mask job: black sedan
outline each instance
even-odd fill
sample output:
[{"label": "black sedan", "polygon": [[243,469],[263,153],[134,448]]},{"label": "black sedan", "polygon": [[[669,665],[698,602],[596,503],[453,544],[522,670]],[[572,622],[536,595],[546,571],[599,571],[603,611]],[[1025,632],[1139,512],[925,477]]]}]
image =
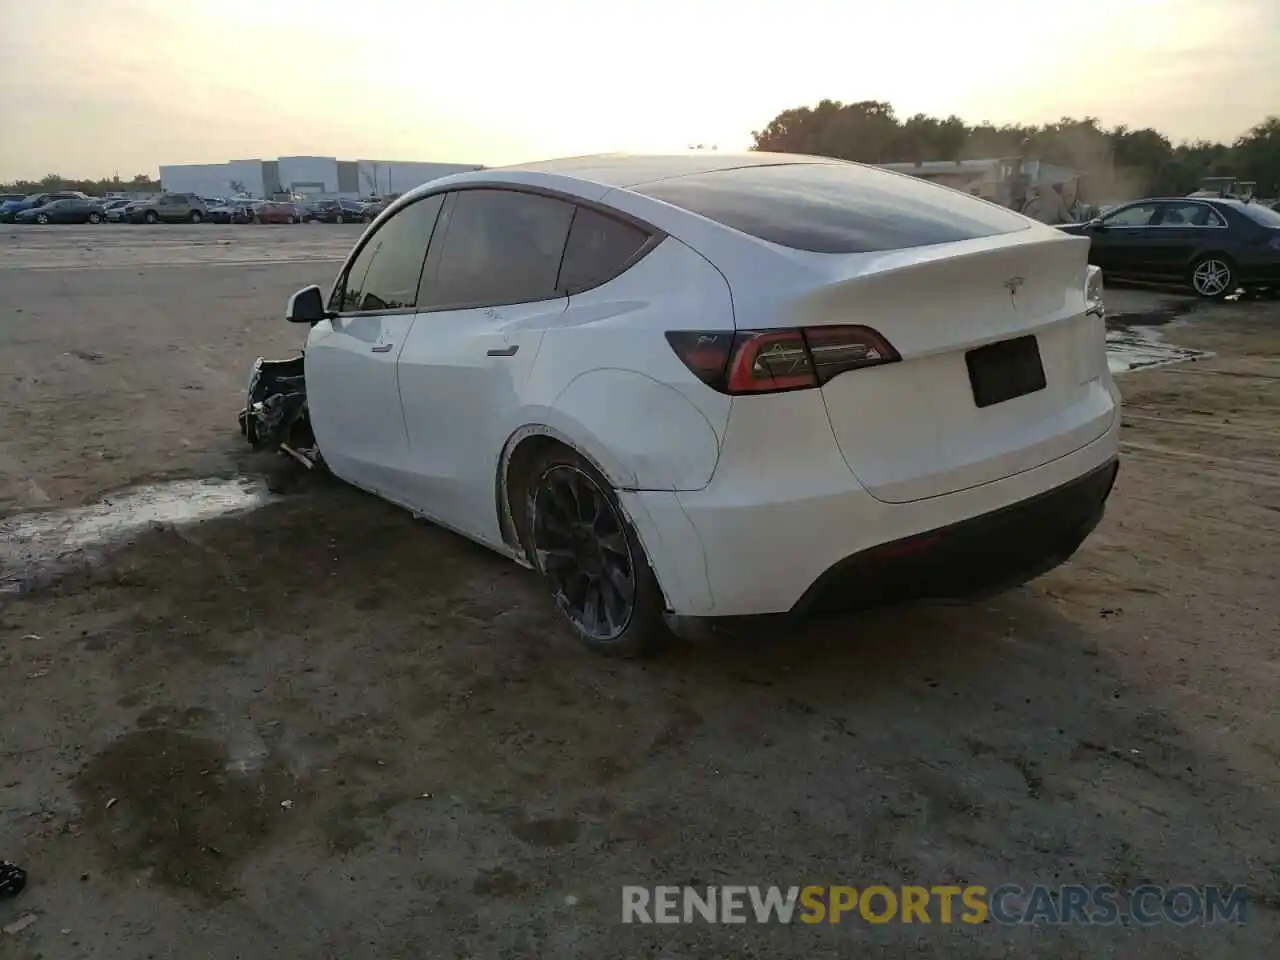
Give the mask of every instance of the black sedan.
[{"label": "black sedan", "polygon": [[362,222],[366,205],[357,201],[345,199],[321,200],[310,207],[314,219],[326,223]]},{"label": "black sedan", "polygon": [[1201,298],[1220,299],[1243,287],[1280,287],[1280,213],[1261,205],[1233,199],[1183,197],[1147,199],[1122,205],[1089,222],[1059,226],[1063,231],[1091,238],[1089,260],[1110,276],[1187,282]]},{"label": "black sedan", "polygon": [[28,224],[35,223],[43,225],[50,224],[65,224],[100,223],[104,218],[102,203],[94,199],[64,198],[22,211],[16,215],[15,222]]}]

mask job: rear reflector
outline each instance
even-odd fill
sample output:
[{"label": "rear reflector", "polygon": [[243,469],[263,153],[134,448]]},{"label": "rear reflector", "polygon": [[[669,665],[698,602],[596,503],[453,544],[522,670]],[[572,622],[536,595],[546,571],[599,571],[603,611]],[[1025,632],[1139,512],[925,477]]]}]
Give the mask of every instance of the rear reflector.
[{"label": "rear reflector", "polygon": [[845,371],[899,361],[899,353],[878,333],[869,327],[848,325],[729,332],[667,331],[666,337],[673,350],[692,373],[713,389],[728,394],[768,393],[819,387]]}]

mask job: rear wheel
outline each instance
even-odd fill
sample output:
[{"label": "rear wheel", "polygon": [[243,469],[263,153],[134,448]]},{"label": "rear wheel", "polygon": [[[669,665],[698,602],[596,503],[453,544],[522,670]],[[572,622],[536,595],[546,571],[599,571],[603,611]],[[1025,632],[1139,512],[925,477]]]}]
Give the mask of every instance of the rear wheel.
[{"label": "rear wheel", "polygon": [[345,221],[344,215],[342,213],[338,213],[335,217],[335,223],[339,224],[343,224]]},{"label": "rear wheel", "polygon": [[90,212],[88,215],[88,222],[91,224],[99,224],[101,222],[102,218],[100,214],[96,212]]},{"label": "rear wheel", "polygon": [[48,225],[50,221],[48,215],[41,213],[36,216],[36,220],[38,224],[44,225]]},{"label": "rear wheel", "polygon": [[650,653],[668,637],[662,594],[639,541],[626,518],[608,481],[587,461],[566,447],[555,445],[536,455],[514,496],[523,500],[517,507],[522,542],[560,610],[588,649],[607,655],[630,658]]},{"label": "rear wheel", "polygon": [[1237,286],[1234,266],[1224,255],[1210,254],[1199,259],[1193,266],[1190,274],[1192,287],[1199,296],[1208,299],[1220,299],[1234,292]]}]

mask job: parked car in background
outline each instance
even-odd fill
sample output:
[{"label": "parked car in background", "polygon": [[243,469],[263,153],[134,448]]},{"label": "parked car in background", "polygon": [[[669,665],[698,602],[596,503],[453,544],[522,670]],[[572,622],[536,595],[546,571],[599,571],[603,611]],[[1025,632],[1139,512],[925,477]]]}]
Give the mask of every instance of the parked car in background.
[{"label": "parked car in background", "polygon": [[79,191],[55,191],[27,195],[19,199],[9,200],[0,205],[0,222],[14,222],[18,214],[25,210],[31,209],[45,205],[55,200],[66,199],[90,199],[87,195]]},{"label": "parked car in background", "polygon": [[283,223],[288,224],[302,222],[294,203],[282,201],[264,201],[255,205],[253,209],[254,221],[258,223],[269,224],[276,224]]},{"label": "parked car in background", "polygon": [[123,216],[125,210],[133,201],[126,198],[114,198],[103,201],[103,218],[109,222],[120,222]]},{"label": "parked car in background", "polygon": [[291,202],[298,222],[303,223],[315,222],[317,218],[311,205],[300,201]]},{"label": "parked car in background", "polygon": [[207,210],[206,220],[211,223],[224,224],[245,224],[253,222],[253,208],[259,201],[238,199],[224,202]]},{"label": "parked car in background", "polygon": [[241,425],[250,441],[310,450],[338,476],[537,570],[568,624],[594,650],[629,657],[706,616],[822,613],[917,599],[972,599],[1028,581],[1065,562],[1099,523],[1117,472],[1121,401],[1106,361],[1099,270],[1087,266],[1088,244],[1002,207],[916,178],[826,158],[771,154],[591,157],[455,175],[434,181],[395,201],[356,244],[327,296],[315,285],[294,294],[285,316],[309,332],[302,357],[254,366]]},{"label": "parked car in background", "polygon": [[196,224],[200,223],[206,218],[207,209],[202,199],[198,195],[183,193],[166,193],[158,197],[131,205],[128,214],[130,222],[138,223],[142,222],[154,224],[162,222],[175,223],[185,222]]},{"label": "parked car in background", "polygon": [[1200,297],[1219,300],[1242,287],[1273,287],[1280,284],[1280,213],[1257,204],[1229,198],[1206,196],[1202,197],[1153,198],[1128,203],[1086,223],[1063,225],[1057,229],[1091,239],[1089,260],[1110,276],[1179,281],[1189,284]]},{"label": "parked car in background", "polygon": [[25,199],[23,198],[27,195],[12,193],[0,193],[0,204],[6,203],[6,202]]},{"label": "parked car in background", "polygon": [[363,221],[366,205],[358,201],[346,199],[319,200],[312,207],[316,219],[325,223],[359,222]]},{"label": "parked car in background", "polygon": [[370,222],[378,216],[392,202],[391,198],[373,199],[364,205],[361,219],[365,222]]},{"label": "parked car in background", "polygon": [[104,217],[103,207],[97,199],[85,197],[73,197],[52,200],[43,205],[26,209],[16,215],[15,222],[29,224],[33,223],[43,225],[54,224],[101,223]]}]

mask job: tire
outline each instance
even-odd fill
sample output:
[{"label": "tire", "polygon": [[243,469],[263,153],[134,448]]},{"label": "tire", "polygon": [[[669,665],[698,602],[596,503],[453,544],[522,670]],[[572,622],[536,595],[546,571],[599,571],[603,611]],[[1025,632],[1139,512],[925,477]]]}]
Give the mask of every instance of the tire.
[{"label": "tire", "polygon": [[96,225],[102,222],[102,216],[96,212],[91,212],[88,216],[88,223]]},{"label": "tire", "polygon": [[335,224],[341,224],[345,223],[345,219],[343,214],[340,213],[335,216]]},{"label": "tire", "polygon": [[188,219],[193,225],[202,223],[204,219],[203,214],[197,210],[192,210]]},{"label": "tire", "polygon": [[641,544],[619,504],[613,488],[594,466],[570,449],[557,443],[535,454],[513,490],[517,528],[530,561],[546,583],[552,598],[582,643],[594,653],[623,658],[637,658],[658,650],[670,636],[664,617],[665,601]]},{"label": "tire", "polygon": [[1202,298],[1212,300],[1220,300],[1235,292],[1237,285],[1235,265],[1223,254],[1206,254],[1198,259],[1191,268],[1189,278],[1193,290]]},{"label": "tire", "polygon": [[36,222],[41,225],[48,225],[50,222],[49,218],[47,214],[38,214],[36,218]]},{"label": "tire", "polygon": [[154,211],[147,211],[144,216],[144,221],[148,224],[156,225],[159,221],[159,215]]}]

